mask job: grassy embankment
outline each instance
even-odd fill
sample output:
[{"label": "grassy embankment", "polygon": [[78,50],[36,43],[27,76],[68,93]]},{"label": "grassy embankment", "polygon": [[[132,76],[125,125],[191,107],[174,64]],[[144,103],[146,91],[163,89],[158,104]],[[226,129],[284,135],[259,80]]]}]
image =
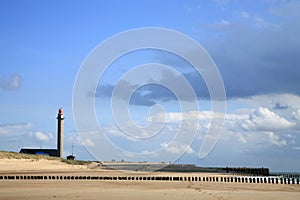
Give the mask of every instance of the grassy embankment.
[{"label": "grassy embankment", "polygon": [[73,160],[69,160],[61,158],[48,156],[40,155],[34,155],[30,154],[18,153],[14,152],[0,151],[0,159],[25,159],[38,160],[42,159],[49,160],[54,160],[66,163],[66,164],[79,165],[87,165],[91,164],[91,161]]}]

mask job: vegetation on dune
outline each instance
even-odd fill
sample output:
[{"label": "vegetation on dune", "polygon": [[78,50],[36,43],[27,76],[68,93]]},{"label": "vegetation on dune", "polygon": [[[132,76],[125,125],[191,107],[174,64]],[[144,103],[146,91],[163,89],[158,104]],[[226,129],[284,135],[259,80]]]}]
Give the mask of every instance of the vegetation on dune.
[{"label": "vegetation on dune", "polygon": [[54,160],[63,162],[67,164],[78,165],[87,165],[93,163],[90,161],[72,160],[63,159],[61,158],[48,156],[40,155],[27,154],[14,152],[0,151],[0,159],[25,159],[38,160],[42,159],[47,160]]},{"label": "vegetation on dune", "polygon": [[13,152],[0,151],[0,159],[30,159],[37,160],[41,159],[50,160],[55,160],[59,161],[60,159],[61,158],[47,156],[39,155],[28,154]]},{"label": "vegetation on dune", "polygon": [[61,159],[61,162],[68,163],[66,164],[79,165],[88,165],[92,163],[91,161],[76,160],[73,160]]}]

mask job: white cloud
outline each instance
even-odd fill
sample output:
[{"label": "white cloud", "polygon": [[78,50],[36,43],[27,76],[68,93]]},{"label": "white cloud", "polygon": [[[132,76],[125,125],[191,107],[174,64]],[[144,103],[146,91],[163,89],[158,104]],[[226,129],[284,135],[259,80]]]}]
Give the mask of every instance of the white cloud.
[{"label": "white cloud", "polygon": [[234,116],[230,115],[226,115],[222,113],[219,113],[211,111],[191,111],[187,112],[177,112],[159,113],[153,117],[152,115],[152,120],[157,122],[161,122],[165,120],[166,118],[166,122],[179,122],[183,120],[210,120],[213,118],[232,117]]},{"label": "white cloud", "polygon": [[256,26],[261,29],[266,30],[270,30],[277,29],[279,26],[278,25],[267,21],[263,18],[259,16],[255,16],[257,17],[254,17],[254,22],[255,26]]},{"label": "white cloud", "polygon": [[[243,102],[242,107],[245,107],[242,109],[237,109],[226,115],[223,134],[220,138],[223,144],[230,146],[234,144],[234,147],[242,153],[244,149],[248,149],[248,153],[268,148],[271,152],[273,148],[280,148],[289,145],[297,145],[298,123],[300,128],[300,110],[294,102],[291,102],[289,97],[294,100],[299,98],[298,96],[285,94],[283,95],[268,95],[260,96],[244,99],[240,99],[230,100],[230,105],[234,105]],[[272,110],[275,102],[279,102],[283,105],[288,105],[286,109],[278,110],[276,109]],[[252,108],[260,104],[265,106],[269,106],[269,108],[263,107],[259,107],[255,109]]]},{"label": "white cloud", "polygon": [[[76,144],[81,146],[90,147],[94,147],[95,145],[95,144],[92,140],[92,139],[88,137],[83,137],[85,138],[81,137],[76,137]],[[95,133],[93,130],[92,132],[86,133],[84,134],[92,134],[91,136],[92,138],[94,133],[95,135]]]},{"label": "white cloud", "polygon": [[247,143],[247,141],[245,137],[244,138],[243,134],[239,133],[236,133],[237,138],[238,136],[238,141],[242,143]]},{"label": "white cloud", "polygon": [[18,135],[22,134],[31,128],[32,128],[32,124],[30,123],[24,123],[20,122],[22,123],[12,123],[4,124],[0,124],[0,135]]},{"label": "white cloud", "polygon": [[287,141],[283,139],[279,139],[281,138],[277,135],[273,133],[275,132],[265,132],[264,135],[265,135],[267,139],[265,140],[269,141],[269,143],[274,145],[280,147],[287,145]]},{"label": "white cloud", "polygon": [[300,150],[300,146],[295,146],[294,145],[293,150]]},{"label": "white cloud", "polygon": [[214,31],[221,32],[225,30],[226,30],[231,27],[232,24],[228,20],[222,19],[221,20],[215,23],[208,25],[208,28]]},{"label": "white cloud", "polygon": [[240,147],[238,147],[242,149],[245,148],[252,150],[250,149],[256,149],[256,150],[269,148],[276,147],[276,148],[285,146],[289,144],[287,140],[275,133],[271,131],[261,131],[259,132],[246,133],[242,134],[242,136],[245,140],[245,142],[242,142]]},{"label": "white cloud", "polygon": [[196,152],[191,148],[191,146],[186,144],[182,144],[177,142],[178,143],[172,143],[171,145],[165,144],[167,143],[162,143],[161,146],[168,152],[172,154],[182,155],[180,154],[183,152],[184,152],[188,154],[192,154]]},{"label": "white cloud", "polygon": [[[128,140],[133,141],[137,141],[141,139],[145,139],[150,138],[153,136],[154,136],[160,132],[162,125],[161,123],[152,122],[151,127],[139,127],[134,125],[134,123],[127,123],[127,125],[123,125],[122,127],[114,125],[112,125],[104,127],[104,131],[106,135],[111,136],[118,137],[122,137]],[[167,129],[165,130],[173,130],[173,127],[168,126],[166,127]]]},{"label": "white cloud", "polygon": [[251,114],[250,114],[248,119],[242,121],[240,125],[244,130],[249,131],[267,131],[284,130],[292,128],[295,124],[291,122],[284,118],[277,115],[273,112],[268,109],[269,108],[264,108],[260,107]]},{"label": "white cloud", "polygon": [[292,114],[292,117],[295,123],[296,123],[296,127],[294,127],[298,130],[300,130],[300,109],[295,110]]},{"label": "white cloud", "polygon": [[94,142],[90,139],[88,138],[86,138],[83,142],[82,140],[83,145],[89,147],[95,146]]},{"label": "white cloud", "polygon": [[4,77],[0,78],[0,88],[4,90],[16,90],[20,88],[21,82],[21,78],[18,74],[14,74],[9,77]]},{"label": "white cloud", "polygon": [[248,12],[243,11],[239,14],[243,17],[246,18],[250,17],[249,16]]},{"label": "white cloud", "polygon": [[48,142],[49,141],[53,138],[52,134],[42,133],[44,132],[38,131],[34,133],[35,138],[40,141],[44,142]]},{"label": "white cloud", "polygon": [[220,22],[221,25],[228,26],[232,24],[229,22],[229,21],[222,19]]},{"label": "white cloud", "polygon": [[295,120],[300,121],[300,109],[297,110],[293,112],[293,116]]}]

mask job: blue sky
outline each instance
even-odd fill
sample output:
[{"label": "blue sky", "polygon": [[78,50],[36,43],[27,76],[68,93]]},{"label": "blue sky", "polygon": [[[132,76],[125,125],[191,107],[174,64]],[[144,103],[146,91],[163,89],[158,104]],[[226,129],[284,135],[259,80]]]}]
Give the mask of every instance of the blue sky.
[{"label": "blue sky", "polygon": [[[88,96],[95,99],[96,114],[103,125],[103,130],[108,138],[129,151],[140,151],[140,147],[131,145],[135,143],[122,135],[114,123],[110,107],[112,90],[125,72],[140,64],[152,62],[161,63],[172,67],[188,79],[198,98],[199,110],[191,110],[182,114],[184,120],[199,119],[199,126],[193,142],[187,146],[180,144],[169,151],[175,154],[181,149],[187,149],[186,153],[175,162],[192,163],[202,166],[262,166],[269,167],[274,171],[300,171],[300,54],[300,25],[300,2],[291,0],[234,1],[226,0],[198,1],[29,1],[1,0],[0,5],[0,110],[0,150],[18,151],[22,147],[56,148],[56,115],[59,107],[63,107],[65,112],[65,155],[70,154],[72,142],[77,159],[93,159],[84,146],[88,148],[96,148],[92,137],[80,140],[73,118],[72,99],[73,89],[77,74],[84,60],[97,45],[113,35],[130,29],[148,27],[158,27],[172,29],[184,33],[202,45],[215,62],[223,79],[227,97],[226,106],[227,113],[222,134],[215,147],[205,159],[198,159],[198,152],[211,118],[214,114],[211,110],[209,94],[201,76],[197,76],[191,66],[180,58],[165,52],[152,50],[142,50],[125,55],[113,63],[102,78],[95,93]],[[176,116],[180,112],[175,96],[167,89],[153,84],[136,91],[130,102],[130,111],[136,123],[147,124],[149,107],[160,103],[169,117],[164,136],[169,140],[174,136],[173,130],[180,125]],[[138,160],[142,158],[126,154],[115,154],[113,150],[98,148],[100,155],[96,156],[104,160]],[[121,83],[130,89],[142,76],[132,77],[129,82]],[[180,86],[170,80],[171,77],[159,74],[161,82],[173,83],[174,87]],[[162,155],[153,161],[169,161],[169,155]],[[91,128],[90,134],[100,134],[98,130]],[[159,111],[152,120],[159,122]],[[117,96],[118,101],[122,102],[122,96]],[[158,146],[164,147],[165,143],[158,144]],[[152,72],[150,68],[145,74]],[[186,129],[187,134],[192,130]]]}]

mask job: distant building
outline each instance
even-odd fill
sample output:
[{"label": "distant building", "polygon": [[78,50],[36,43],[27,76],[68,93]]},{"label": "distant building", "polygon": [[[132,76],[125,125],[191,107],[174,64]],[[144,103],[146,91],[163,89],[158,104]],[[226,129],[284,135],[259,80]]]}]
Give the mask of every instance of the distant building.
[{"label": "distant building", "polygon": [[63,157],[63,146],[64,128],[64,121],[63,110],[61,107],[58,112],[57,121],[58,125],[57,126],[57,149],[36,149],[22,148],[19,153],[33,154],[38,155],[52,156],[57,157]]}]

